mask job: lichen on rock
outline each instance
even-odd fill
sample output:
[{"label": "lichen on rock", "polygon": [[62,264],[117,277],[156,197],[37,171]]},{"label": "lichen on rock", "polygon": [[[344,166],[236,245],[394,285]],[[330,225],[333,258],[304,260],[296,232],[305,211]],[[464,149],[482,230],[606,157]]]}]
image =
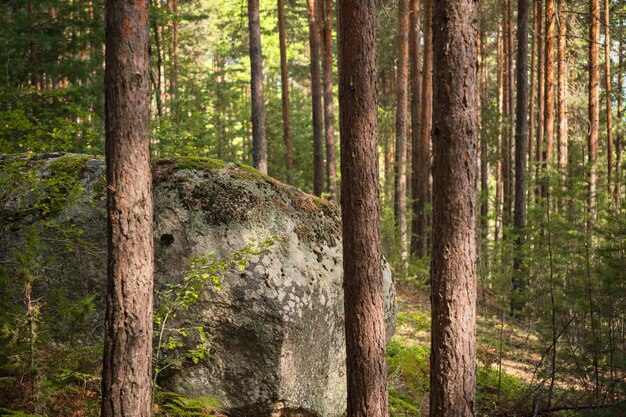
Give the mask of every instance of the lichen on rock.
[{"label": "lichen on rock", "polygon": [[[264,416],[340,417],[345,411],[346,399],[342,272],[341,220],[339,210],[333,203],[311,196],[248,167],[205,158],[171,158],[154,161],[153,165],[155,280],[155,292],[170,284],[180,282],[188,267],[187,259],[211,253],[224,257],[254,241],[273,239],[275,243],[262,253],[252,256],[243,270],[233,268],[220,272],[221,290],[208,285],[195,306],[179,314],[172,326],[199,326],[210,340],[210,354],[196,363],[187,360],[180,368],[161,373],[160,385],[188,396],[211,396],[219,398],[232,417]],[[34,160],[28,160],[23,169],[34,169],[41,178],[50,178],[57,173],[74,176],[80,190],[77,198],[54,214],[60,223],[72,224],[83,230],[82,238],[94,249],[76,256],[62,256],[48,278],[50,285],[62,287],[77,297],[94,291],[102,304],[106,278],[106,235],[104,161],[81,155],[54,155]],[[384,263],[386,319],[389,339],[393,333],[395,318],[394,288],[388,266]],[[50,253],[63,251],[50,241],[43,251]],[[0,156],[0,165],[10,159]],[[7,237],[0,238],[0,248]]]}]

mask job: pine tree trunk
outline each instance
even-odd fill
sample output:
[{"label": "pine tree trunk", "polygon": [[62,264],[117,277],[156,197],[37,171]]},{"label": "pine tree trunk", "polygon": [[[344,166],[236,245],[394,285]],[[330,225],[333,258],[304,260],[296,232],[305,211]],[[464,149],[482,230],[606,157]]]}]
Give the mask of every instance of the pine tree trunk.
[{"label": "pine tree trunk", "polygon": [[[545,58],[544,63],[545,67],[544,76],[544,81],[545,85],[544,90],[545,99],[544,110],[544,145],[543,152],[544,176],[547,175],[546,169],[552,164],[553,145],[554,137],[554,81],[555,21],[556,13],[555,0],[547,0],[545,14]],[[547,178],[542,178],[542,194],[547,196]]]},{"label": "pine tree trunk", "polygon": [[538,92],[537,97],[538,108],[537,115],[537,132],[535,136],[535,182],[534,186],[535,192],[535,201],[539,202],[540,189],[539,184],[541,176],[541,172],[542,152],[544,140],[544,117],[545,101],[544,86],[545,88],[544,75],[545,60],[544,53],[544,18],[542,0],[537,0],[538,10],[537,18],[538,22],[538,41],[537,54],[538,58],[537,85]]},{"label": "pine tree trunk", "polygon": [[[533,148],[535,125],[535,72],[537,52],[537,45],[539,41],[538,32],[539,32],[539,28],[537,16],[538,12],[538,1],[533,1],[533,24],[531,53],[530,74],[529,103],[529,108],[528,112],[529,118],[528,143],[528,159],[530,167],[534,161]],[[526,188],[530,190],[530,186]]]},{"label": "pine tree trunk", "polygon": [[433,34],[432,25],[433,0],[426,0],[424,4],[425,6],[424,23],[424,48],[423,59],[420,121],[421,127],[419,144],[418,149],[419,158],[418,171],[418,181],[417,218],[417,229],[418,241],[416,254],[420,257],[426,256],[428,252],[427,248],[428,240],[428,220],[427,207],[430,202],[429,196],[431,163],[430,152],[432,117],[432,38]]},{"label": "pine tree trunk", "polygon": [[267,174],[267,143],[265,135],[265,114],[263,92],[263,79],[262,56],[260,32],[259,0],[248,0],[249,40],[249,44],[251,67],[251,100],[252,142],[253,163],[254,167],[263,173]]},{"label": "pine tree trunk", "polygon": [[507,132],[506,163],[507,172],[506,179],[506,195],[505,199],[506,215],[507,220],[506,224],[510,226],[513,222],[513,212],[515,188],[515,172],[513,162],[515,147],[515,126],[514,122],[515,106],[515,71],[513,63],[515,54],[514,35],[513,0],[506,0],[507,8],[507,33],[506,37],[507,47],[507,94],[506,96],[508,101],[507,105],[509,118],[509,128]]},{"label": "pine tree trunk", "polygon": [[385,337],[380,237],[380,211],[378,175],[377,110],[376,87],[377,74],[376,53],[376,9],[374,0],[338,0],[339,89],[342,190],[341,194],[344,268],[347,387],[348,394],[347,417],[384,417],[388,415],[386,358],[385,353],[386,341]]},{"label": "pine tree trunk", "polygon": [[400,234],[402,273],[406,271],[408,263],[407,221],[406,204],[406,163],[407,147],[406,143],[407,129],[408,85],[408,33],[409,19],[408,0],[398,0],[398,19],[397,52],[396,113],[395,127],[396,141],[394,172],[394,206],[395,220]]},{"label": "pine tree trunk", "polygon": [[170,59],[172,63],[172,68],[170,78],[170,100],[175,101],[177,97],[179,65],[179,52],[178,29],[178,0],[171,0],[167,2],[169,10],[172,16],[171,25],[171,48]]},{"label": "pine tree trunk", "polygon": [[[557,135],[558,159],[558,163],[561,174],[561,181],[563,189],[565,191],[566,177],[566,173],[568,161],[568,131],[567,98],[568,93],[567,76],[568,67],[567,62],[567,44],[566,31],[565,0],[558,0],[559,31],[558,46],[558,64],[557,68],[558,72],[558,100],[557,123],[558,128]],[[559,210],[563,209],[561,200],[559,203]]]},{"label": "pine tree trunk", "polygon": [[[616,156],[615,164],[616,170],[615,174],[614,197],[614,201],[615,207],[620,207],[621,201],[621,189],[622,171],[621,167],[622,161],[622,151],[624,138],[623,107],[623,94],[618,94],[617,101],[617,122],[618,120],[617,132],[615,144]],[[622,91],[623,87],[623,56],[625,52],[622,38],[620,36],[619,47],[619,52],[618,75],[617,81],[618,85],[618,91]],[[620,29],[623,29],[622,18],[620,18]]]},{"label": "pine tree trunk", "polygon": [[289,103],[289,80],[287,62],[286,40],[285,17],[284,8],[285,0],[278,0],[278,19],[279,37],[280,59],[281,81],[281,98],[282,108],[283,130],[283,140],[286,150],[286,180],[289,185],[293,184],[293,158],[291,130]]},{"label": "pine tree trunk", "polygon": [[503,224],[503,196],[504,192],[503,169],[503,126],[504,104],[504,65],[505,67],[503,39],[504,38],[498,29],[497,42],[497,52],[498,92],[498,131],[496,167],[496,194],[495,207],[496,215],[494,227],[494,241],[498,241],[501,237],[501,232]]},{"label": "pine tree trunk", "polygon": [[612,192],[613,184],[613,143],[612,120],[612,109],[611,86],[611,73],[610,69],[611,63],[610,51],[611,47],[610,32],[610,5],[609,0],[604,0],[604,11],[605,61],[605,89],[606,111],[607,133],[607,185],[609,196]]},{"label": "pine tree trunk", "polygon": [[122,1],[107,0],[106,5],[106,37],[105,108],[107,179],[107,238],[108,242],[107,287],[101,414],[105,417],[124,416],[151,416],[153,254],[152,188],[150,167],[149,130],[150,86],[148,44],[148,0]]},{"label": "pine tree trunk", "polygon": [[333,89],[333,82],[332,65],[333,61],[332,48],[332,28],[333,0],[319,0],[322,9],[323,27],[322,33],[323,47],[323,79],[324,101],[324,121],[326,145],[326,167],[327,189],[329,195],[329,199],[334,200],[336,197],[337,188],[336,161],[336,150],[334,128]]},{"label": "pine tree trunk", "polygon": [[320,78],[320,34],[318,18],[318,11],[317,2],[322,0],[307,0],[308,14],[310,54],[311,58],[310,66],[311,78],[312,113],[313,135],[313,155],[314,181],[313,194],[320,197],[324,188],[324,163],[322,105],[322,88]]},{"label": "pine tree trunk", "polygon": [[590,0],[589,12],[590,18],[589,55],[588,117],[590,125],[588,139],[588,163],[589,169],[588,196],[588,207],[591,213],[595,212],[597,173],[597,162],[599,123],[599,53],[600,13],[599,0]]},{"label": "pine tree trunk", "polygon": [[419,242],[418,223],[419,203],[418,205],[420,177],[422,173],[420,169],[420,131],[421,127],[420,110],[421,90],[420,65],[420,32],[419,9],[419,0],[410,0],[409,41],[409,52],[410,74],[409,78],[411,94],[410,100],[411,118],[411,163],[412,167],[411,174],[411,187],[413,218],[412,216],[411,250],[411,254],[417,256]]},{"label": "pine tree trunk", "polygon": [[511,312],[515,314],[520,311],[523,304],[522,298],[525,285],[524,272],[523,245],[525,241],[526,215],[526,160],[528,140],[528,73],[528,22],[529,4],[528,0],[518,0],[517,37],[517,92],[515,138],[515,197],[514,212],[515,248],[513,260],[513,277],[512,281],[513,293],[511,300]]},{"label": "pine tree trunk", "polygon": [[477,153],[479,130],[479,117],[477,83],[477,19],[476,2],[469,0],[440,0],[435,3],[432,26],[438,29],[433,32],[433,73],[438,75],[433,79],[433,240],[431,274],[432,324],[431,337],[430,390],[430,417],[473,417],[475,398],[475,362],[476,269],[475,236]]},{"label": "pine tree trunk", "polygon": [[[482,199],[480,210],[480,234],[481,238],[480,253],[480,258],[483,266],[486,270],[488,264],[487,241],[488,237],[489,217],[489,161],[488,142],[487,138],[481,136],[480,141],[480,182],[481,186],[480,191]],[[481,107],[488,102],[488,95],[487,76],[488,72],[487,65],[487,46],[486,21],[483,15],[480,21],[480,52],[481,56],[480,65],[480,82],[481,90],[480,97]]]}]

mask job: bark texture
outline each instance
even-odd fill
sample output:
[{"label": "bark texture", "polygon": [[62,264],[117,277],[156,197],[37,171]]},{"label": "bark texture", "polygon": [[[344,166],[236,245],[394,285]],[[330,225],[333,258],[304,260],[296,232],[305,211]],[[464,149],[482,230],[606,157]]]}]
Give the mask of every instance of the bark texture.
[{"label": "bark texture", "polygon": [[332,28],[333,0],[320,0],[320,4],[323,11],[322,15],[323,21],[322,33],[323,53],[323,80],[324,102],[324,124],[326,144],[326,167],[327,189],[330,199],[335,200],[337,191],[336,152],[334,126],[333,93],[333,80],[332,65],[333,61],[332,46]]},{"label": "bark texture", "polygon": [[263,92],[263,82],[262,55],[260,31],[259,0],[248,0],[249,47],[251,66],[251,110],[252,132],[253,139],[252,143],[253,163],[254,167],[263,173],[267,174],[267,144],[265,136],[265,114]]},{"label": "bark texture", "polygon": [[376,53],[376,8],[374,0],[338,0],[339,88],[342,191],[341,195],[344,263],[345,311],[348,400],[347,417],[379,417],[388,415],[383,298],[383,282],[381,273],[380,214],[378,171],[378,139],[376,85],[377,74]]},{"label": "bark texture", "polygon": [[604,0],[604,24],[605,58],[605,92],[607,135],[607,185],[609,194],[611,194],[613,185],[613,143],[612,120],[612,109],[611,86],[611,64],[610,51],[611,47],[610,28],[610,4],[609,0]]},{"label": "bark texture", "polygon": [[514,223],[515,248],[513,260],[513,275],[512,279],[513,289],[513,295],[511,299],[511,309],[514,314],[519,310],[522,304],[521,297],[525,284],[523,277],[523,259],[522,252],[525,239],[526,215],[526,160],[528,141],[528,38],[529,0],[518,0],[517,33],[517,92],[515,138],[515,178]]},{"label": "bark texture", "polygon": [[415,252],[417,256],[422,257],[427,255],[428,235],[427,237],[428,223],[427,207],[430,202],[430,185],[431,165],[430,152],[432,117],[432,56],[433,52],[432,39],[432,22],[433,0],[425,0],[424,27],[424,44],[422,78],[422,93],[420,117],[421,121],[421,127],[418,150],[419,160],[417,168],[418,172],[417,211],[415,215],[417,216],[417,244]]},{"label": "bark texture", "polygon": [[146,0],[110,1],[106,1],[106,44],[105,97],[107,212],[107,233],[108,249],[104,360],[103,365],[101,414],[105,417],[122,416],[151,416],[151,387],[153,261],[152,199],[149,140],[149,123],[150,87],[148,41],[148,5]]},{"label": "bark texture", "polygon": [[436,75],[433,85],[433,154],[434,158],[433,181],[433,240],[431,274],[432,322],[430,384],[430,417],[474,416],[475,388],[476,253],[475,248],[477,152],[479,128],[477,80],[477,6],[474,0],[442,0],[436,2],[433,15],[433,71]]},{"label": "bark texture", "polygon": [[283,139],[286,151],[286,180],[289,185],[293,184],[293,158],[291,130],[289,103],[289,80],[287,62],[286,41],[285,18],[284,10],[285,0],[278,0],[278,17],[279,39],[280,58],[281,80],[281,98],[283,126]]},{"label": "bark texture", "polygon": [[599,0],[590,0],[589,7],[590,24],[589,41],[589,64],[588,107],[589,130],[588,141],[588,162],[589,170],[588,193],[588,206],[590,211],[594,212],[597,177],[597,162],[599,123],[599,55],[600,13]]},{"label": "bark texture", "polygon": [[[543,160],[545,169],[552,163],[554,134],[554,112],[555,108],[554,89],[555,36],[555,21],[556,13],[555,0],[547,0],[546,4],[545,37],[545,53],[544,92],[545,96],[544,119],[544,137]],[[547,178],[542,181],[542,193],[545,197],[547,190]],[[544,175],[548,174],[544,171]]]},{"label": "bark texture", "polygon": [[565,0],[558,0],[558,31],[559,35],[558,40],[558,61],[557,65],[558,77],[557,81],[558,87],[557,127],[558,164],[561,171],[561,180],[563,185],[565,184],[568,159],[568,131],[567,98],[568,93],[567,76],[568,67],[567,62],[567,40],[566,35],[567,29],[565,11]]},{"label": "bark texture", "polygon": [[324,171],[323,126],[321,72],[320,67],[320,34],[318,18],[318,11],[317,2],[322,0],[307,0],[308,13],[310,55],[311,59],[310,63],[311,83],[312,111],[313,137],[313,151],[314,185],[313,194],[320,197],[324,188]]},{"label": "bark texture", "polygon": [[412,255],[418,255],[419,234],[418,230],[419,194],[420,175],[423,175],[420,168],[420,131],[421,127],[420,110],[421,93],[420,62],[420,38],[419,7],[419,0],[410,0],[409,41],[409,62],[410,70],[409,81],[411,93],[410,99],[411,121],[411,181],[412,209],[414,214],[412,220],[410,249]]},{"label": "bark texture", "polygon": [[[623,114],[623,94],[618,94],[617,101],[617,118],[618,122],[615,146],[616,152],[616,158],[615,165],[616,167],[614,193],[614,199],[615,207],[619,207],[621,199],[621,184],[622,170],[621,166],[624,131]],[[623,90],[623,58],[624,52],[623,39],[620,37],[619,46],[619,52],[618,75],[617,81],[619,90]],[[620,17],[620,28],[623,28],[623,23]]]},{"label": "bark texture", "polygon": [[400,235],[402,271],[406,271],[408,263],[407,219],[406,204],[406,165],[407,145],[406,141],[407,133],[408,82],[408,35],[409,19],[408,0],[398,0],[397,63],[395,131],[396,139],[394,173],[394,211],[396,224]]}]

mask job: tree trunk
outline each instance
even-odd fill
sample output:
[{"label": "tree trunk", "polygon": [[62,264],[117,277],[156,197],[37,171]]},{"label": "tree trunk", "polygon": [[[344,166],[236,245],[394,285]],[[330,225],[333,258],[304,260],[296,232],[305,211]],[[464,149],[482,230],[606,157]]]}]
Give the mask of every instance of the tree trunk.
[{"label": "tree trunk", "polygon": [[[156,72],[155,99],[156,99],[157,115],[161,118],[163,114],[162,108],[163,106],[163,85],[164,81],[163,76],[163,64],[161,42],[160,32],[157,23],[157,19],[152,19],[152,25],[153,31],[156,50],[156,61],[157,65]],[[156,3],[153,2],[153,4],[156,8]],[[162,144],[160,144],[161,150],[162,148]]]},{"label": "tree trunk", "polygon": [[419,155],[418,172],[418,181],[417,218],[417,233],[418,237],[416,254],[420,257],[426,256],[428,252],[427,248],[428,240],[427,232],[428,228],[428,220],[427,207],[430,202],[429,199],[430,175],[431,167],[430,152],[432,117],[432,56],[433,52],[432,39],[433,34],[432,25],[433,0],[425,0],[424,29],[424,51],[423,55],[421,112],[420,113],[421,129],[419,137],[419,143],[417,151]]},{"label": "tree trunk", "polygon": [[523,304],[523,291],[525,286],[524,273],[523,245],[525,241],[526,213],[526,160],[528,140],[528,73],[528,22],[529,4],[528,0],[518,0],[517,35],[517,92],[515,138],[515,193],[514,212],[515,248],[513,262],[513,295],[511,299],[511,312],[515,314],[520,311]]},{"label": "tree trunk", "polygon": [[497,42],[497,48],[498,96],[498,129],[496,169],[496,188],[495,207],[496,215],[494,225],[494,241],[498,241],[501,237],[501,232],[503,224],[503,196],[504,192],[503,175],[503,125],[504,103],[504,68],[505,64],[504,55],[504,38],[498,29]]},{"label": "tree trunk", "polygon": [[324,171],[322,111],[322,88],[320,78],[320,35],[319,24],[317,16],[318,12],[317,2],[322,0],[307,0],[308,10],[309,38],[311,62],[310,61],[311,83],[312,111],[313,137],[313,154],[314,182],[313,193],[317,196],[321,196],[324,186]]},{"label": "tree trunk", "polygon": [[334,128],[333,93],[333,82],[332,65],[333,61],[332,48],[332,30],[333,0],[319,0],[322,9],[323,27],[322,35],[323,45],[323,54],[322,58],[323,68],[324,111],[324,121],[326,144],[326,166],[327,188],[330,200],[336,199],[336,184],[337,180],[336,169],[336,150]]},{"label": "tree trunk", "polygon": [[515,71],[513,63],[515,51],[514,40],[513,5],[513,0],[506,0],[507,10],[506,16],[507,22],[507,32],[506,36],[507,48],[506,58],[507,64],[507,104],[509,120],[508,128],[506,138],[506,192],[505,196],[506,224],[510,226],[513,221],[513,203],[515,191],[515,174],[513,162],[515,143],[514,105],[515,97]]},{"label": "tree trunk", "polygon": [[433,51],[434,84],[433,89],[433,154],[434,158],[433,183],[433,240],[431,274],[432,319],[430,379],[430,417],[473,417],[475,397],[475,361],[476,269],[475,236],[477,151],[479,132],[479,123],[477,81],[477,17],[476,2],[469,0],[442,0],[435,3],[433,18]]},{"label": "tree trunk", "polygon": [[[559,31],[558,46],[558,64],[557,68],[558,72],[558,111],[557,113],[558,117],[557,124],[558,128],[557,135],[558,159],[558,163],[561,174],[562,189],[565,190],[567,164],[568,158],[568,132],[567,95],[568,88],[566,79],[568,70],[567,59],[567,44],[566,31],[565,0],[558,0]],[[562,210],[562,202],[559,202],[559,210]]]},{"label": "tree trunk", "polygon": [[265,114],[263,92],[263,78],[262,55],[260,31],[259,0],[248,0],[249,42],[249,47],[251,67],[251,113],[253,144],[253,163],[254,167],[263,173],[267,175],[267,144],[265,134]]},{"label": "tree trunk", "polygon": [[[621,195],[621,181],[622,171],[621,166],[624,129],[623,116],[623,94],[619,93],[617,99],[617,115],[618,125],[615,145],[616,153],[616,159],[615,164],[616,170],[615,174],[614,197],[614,201],[615,207],[620,207]],[[624,50],[622,38],[620,36],[619,47],[619,53],[618,76],[617,80],[618,86],[618,91],[623,91],[623,56],[625,52]],[[622,22],[620,17],[620,29],[624,28]]]},{"label": "tree trunk", "polygon": [[401,273],[405,273],[408,266],[407,217],[406,208],[406,163],[407,147],[406,143],[407,129],[408,83],[408,33],[409,19],[408,0],[398,0],[398,19],[397,52],[396,111],[395,129],[396,139],[394,174],[394,207],[395,221],[399,230],[401,249]]},{"label": "tree trunk", "polygon": [[419,203],[418,205],[419,193],[420,175],[423,175],[420,165],[420,136],[421,122],[420,115],[421,83],[419,63],[420,59],[420,39],[419,0],[410,0],[409,41],[409,52],[410,74],[409,78],[411,93],[410,101],[411,117],[411,163],[412,167],[411,174],[411,190],[413,215],[412,219],[411,248],[411,254],[418,256],[419,235],[418,231],[419,227],[418,223]]},{"label": "tree trunk", "polygon": [[597,166],[596,162],[598,149],[599,117],[599,51],[600,13],[599,0],[590,0],[589,13],[590,17],[589,56],[588,117],[590,123],[588,139],[588,167],[589,171],[588,194],[588,208],[591,213],[595,212],[597,172]]},{"label": "tree trunk", "polygon": [[555,21],[556,13],[555,0],[547,0],[546,4],[545,37],[545,58],[544,63],[545,67],[544,78],[545,85],[544,90],[545,100],[544,115],[544,144],[543,155],[544,171],[542,180],[542,195],[547,196],[547,171],[544,170],[552,164],[553,145],[554,137],[554,74],[555,30]]},{"label": "tree trunk", "polygon": [[545,62],[544,57],[544,29],[543,6],[541,0],[537,0],[538,14],[537,13],[538,27],[538,39],[537,54],[538,58],[537,85],[538,92],[537,97],[538,108],[537,115],[537,132],[535,136],[535,155],[534,159],[535,163],[535,199],[538,203],[539,191],[539,183],[541,176],[541,171],[542,151],[544,139],[544,111],[545,107],[544,90],[545,85],[544,80],[544,72]]},{"label": "tree trunk", "polygon": [[170,59],[172,63],[172,68],[170,78],[170,99],[175,102],[177,95],[179,66],[179,52],[178,29],[178,0],[171,0],[167,2],[170,14],[172,15],[171,24],[171,48]]},{"label": "tree trunk", "polygon": [[607,132],[607,185],[609,196],[612,192],[613,176],[613,144],[612,121],[612,110],[611,87],[611,75],[610,68],[611,64],[610,51],[611,47],[610,32],[610,4],[609,0],[604,0],[604,11],[605,61],[605,90],[606,110]]},{"label": "tree trunk", "polygon": [[280,59],[281,81],[281,98],[282,108],[283,130],[283,139],[286,150],[286,179],[288,184],[293,185],[293,159],[289,102],[289,80],[287,64],[286,38],[285,19],[284,8],[285,0],[278,0],[278,19],[279,37]]},{"label": "tree trunk", "polygon": [[528,146],[528,158],[529,164],[531,167],[534,160],[533,155],[533,143],[535,124],[535,71],[537,51],[537,44],[541,41],[538,35],[539,29],[537,16],[538,12],[538,1],[533,1],[533,20],[532,43],[531,53],[530,74],[529,103],[528,115],[529,115]]},{"label": "tree trunk", "polygon": [[[488,143],[487,137],[480,137],[480,192],[481,196],[480,219],[480,238],[481,244],[479,249],[481,262],[486,271],[488,263],[488,245],[487,245],[489,221],[489,166]],[[486,22],[484,15],[480,21],[480,52],[481,56],[480,65],[480,97],[481,107],[488,102],[488,95],[487,76],[488,72],[487,65],[487,45]]]},{"label": "tree trunk", "polygon": [[378,174],[377,111],[376,88],[377,71],[376,56],[376,9],[374,0],[338,0],[339,87],[342,190],[341,194],[344,268],[347,386],[348,395],[347,417],[384,417],[388,415],[386,358],[380,237],[380,211]]},{"label": "tree trunk", "polygon": [[153,251],[153,233],[149,133],[150,86],[148,44],[148,0],[122,1],[106,0],[106,32],[105,109],[107,178],[107,232],[108,242],[107,287],[101,414],[105,417],[122,416],[151,416]]},{"label": "tree trunk", "polygon": [[214,117],[216,142],[216,155],[218,159],[224,159],[223,146],[224,137],[223,132],[223,97],[222,88],[224,80],[224,71],[222,59],[216,54],[214,56],[214,69],[216,77],[215,80],[216,83],[215,96]]}]

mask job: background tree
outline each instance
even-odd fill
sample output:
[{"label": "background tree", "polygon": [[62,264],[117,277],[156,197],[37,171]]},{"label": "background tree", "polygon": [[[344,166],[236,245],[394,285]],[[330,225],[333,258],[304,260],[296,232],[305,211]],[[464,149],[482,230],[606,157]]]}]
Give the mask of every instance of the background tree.
[{"label": "background tree", "polygon": [[324,188],[324,165],[323,126],[322,91],[320,65],[320,26],[318,17],[319,11],[319,2],[324,0],[307,0],[309,25],[310,61],[311,85],[312,107],[313,141],[313,171],[314,175],[313,186],[313,194],[320,197]]},{"label": "background tree", "polygon": [[253,157],[254,167],[263,173],[268,173],[267,160],[267,144],[265,136],[265,114],[263,90],[263,71],[259,8],[259,0],[248,0],[249,52],[250,50],[251,74],[251,97],[252,109],[251,113],[253,144]]},{"label": "background tree", "polygon": [[396,118],[395,122],[396,138],[394,173],[394,210],[396,223],[398,227],[400,236],[402,270],[406,271],[408,264],[407,215],[406,198],[407,187],[406,176],[406,167],[407,145],[406,141],[407,131],[408,82],[409,34],[409,17],[408,0],[398,0],[397,67],[396,96]]}]

